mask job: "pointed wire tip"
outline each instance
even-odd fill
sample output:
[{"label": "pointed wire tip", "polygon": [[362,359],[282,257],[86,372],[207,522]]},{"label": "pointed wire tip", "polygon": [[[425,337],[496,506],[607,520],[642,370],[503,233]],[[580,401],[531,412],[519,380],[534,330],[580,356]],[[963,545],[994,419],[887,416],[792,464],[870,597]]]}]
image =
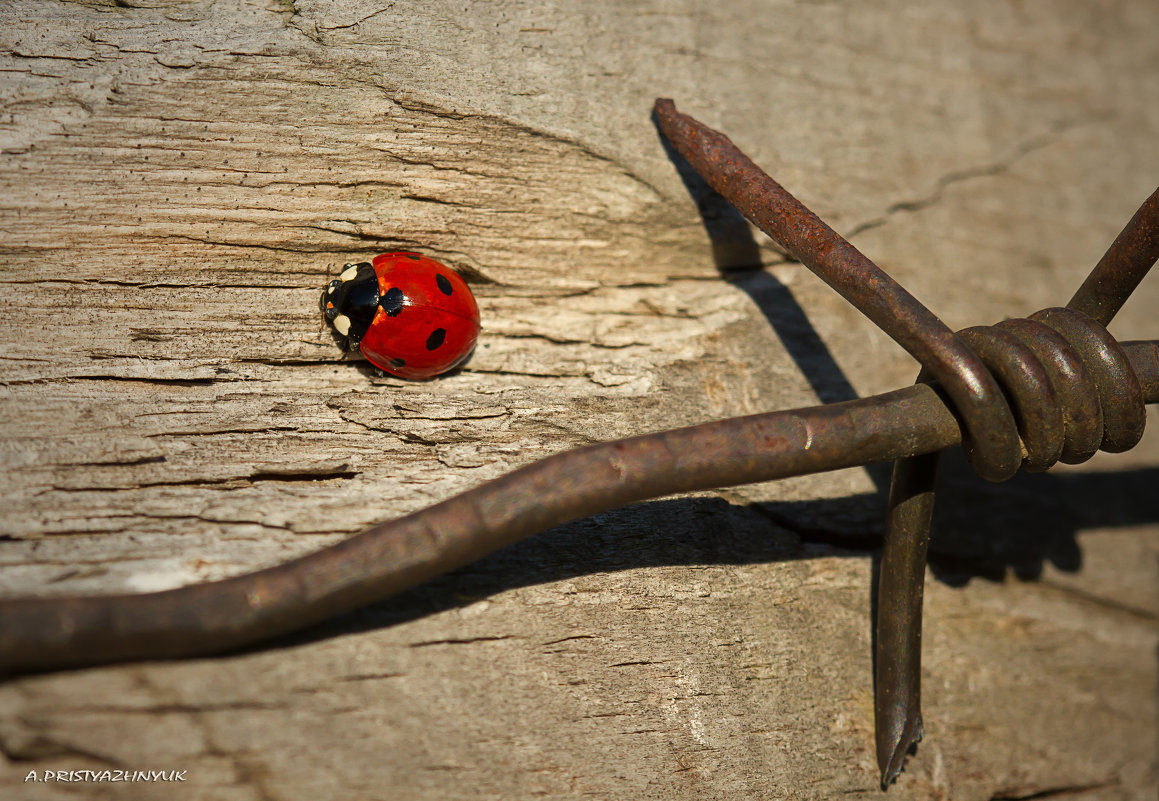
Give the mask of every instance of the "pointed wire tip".
[{"label": "pointed wire tip", "polygon": [[899,747],[893,753],[889,762],[883,770],[881,774],[881,787],[882,791],[888,791],[889,787],[896,781],[904,765],[905,755],[905,750],[901,748],[899,743]]},{"label": "pointed wire tip", "polygon": [[[923,726],[920,717],[914,726],[907,725],[890,751],[888,761],[883,764],[879,761],[879,767],[881,771],[881,788],[884,792],[894,783],[902,771],[907,756],[922,739],[923,735]],[[879,749],[879,758],[883,753],[884,749]]]},{"label": "pointed wire tip", "polygon": [[670,119],[678,114],[673,100],[669,98],[657,98],[654,103],[653,110],[653,116],[662,119]]}]

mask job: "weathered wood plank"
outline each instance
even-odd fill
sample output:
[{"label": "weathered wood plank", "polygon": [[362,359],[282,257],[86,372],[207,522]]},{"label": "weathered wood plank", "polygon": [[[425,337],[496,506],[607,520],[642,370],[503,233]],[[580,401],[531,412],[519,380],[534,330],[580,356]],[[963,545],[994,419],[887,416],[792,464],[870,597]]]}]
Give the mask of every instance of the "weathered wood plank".
[{"label": "weathered wood plank", "polygon": [[[0,329],[0,560],[5,594],[150,590],[239,573],[336,541],[372,522],[420,508],[543,456],[596,440],[891,389],[913,379],[913,363],[824,287],[707,200],[703,221],[647,116],[657,94],[718,126],[956,328],[1063,303],[1159,176],[1156,11],[1147,4],[894,4],[707,2],[577,3],[157,2],[9,2],[0,9],[0,285],[10,311]],[[0,795],[23,798],[106,797],[125,785],[25,783],[29,770],[186,769],[183,787],[134,784],[136,797],[264,798],[391,797],[823,798],[875,790],[869,627],[873,539],[880,525],[882,474],[860,470],[642,504],[565,526],[421,589],[271,648],[227,658],[23,678],[0,685]],[[1153,431],[1135,452],[990,489],[951,468],[936,562],[927,586],[926,741],[891,795],[901,798],[1154,798],[1156,789],[1157,442]],[[398,247],[420,249],[460,270],[479,295],[485,335],[464,372],[429,384],[404,384],[343,361],[317,319],[317,291],[342,262]],[[1112,328],[1121,338],[1154,338],[1159,282],[1149,281]],[[757,265],[726,283],[716,268]]]}]

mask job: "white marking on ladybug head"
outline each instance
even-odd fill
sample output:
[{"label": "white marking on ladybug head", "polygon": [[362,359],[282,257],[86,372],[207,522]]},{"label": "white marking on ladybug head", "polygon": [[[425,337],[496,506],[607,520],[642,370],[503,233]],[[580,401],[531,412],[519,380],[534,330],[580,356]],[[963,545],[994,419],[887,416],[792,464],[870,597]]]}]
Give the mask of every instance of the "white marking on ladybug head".
[{"label": "white marking on ladybug head", "polygon": [[332,325],[341,335],[345,336],[349,333],[351,325],[350,319],[344,315],[338,315],[333,321]]},{"label": "white marking on ladybug head", "polygon": [[338,286],[334,283],[332,283],[328,286],[327,290],[327,294],[333,294]]},{"label": "white marking on ladybug head", "polygon": [[339,278],[343,283],[354,279],[358,273],[358,268],[352,264],[340,274]]}]

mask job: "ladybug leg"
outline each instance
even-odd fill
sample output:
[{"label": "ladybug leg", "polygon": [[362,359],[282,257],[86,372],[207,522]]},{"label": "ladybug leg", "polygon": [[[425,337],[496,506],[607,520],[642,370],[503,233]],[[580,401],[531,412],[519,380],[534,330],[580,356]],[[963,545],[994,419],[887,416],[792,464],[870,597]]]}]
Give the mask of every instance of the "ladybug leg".
[{"label": "ladybug leg", "polygon": [[328,263],[326,273],[327,283],[320,296],[319,301],[319,307],[322,314],[322,318],[319,329],[319,334],[323,331],[328,321],[327,312],[327,304],[330,297],[334,291],[334,282],[330,277],[332,273],[332,265]]}]

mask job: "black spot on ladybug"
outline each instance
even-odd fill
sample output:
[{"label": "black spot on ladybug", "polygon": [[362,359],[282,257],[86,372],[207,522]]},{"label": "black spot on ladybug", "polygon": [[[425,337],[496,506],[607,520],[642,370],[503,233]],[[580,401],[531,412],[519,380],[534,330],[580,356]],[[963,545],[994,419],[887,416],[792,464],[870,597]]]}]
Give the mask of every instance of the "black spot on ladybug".
[{"label": "black spot on ladybug", "polygon": [[379,305],[389,317],[393,317],[398,315],[401,311],[404,305],[405,295],[401,289],[394,287],[385,292],[380,298]]},{"label": "black spot on ladybug", "polygon": [[421,259],[421,255],[411,253],[407,253],[406,256],[408,258],[416,261]]},{"label": "black spot on ladybug", "polygon": [[396,369],[404,367],[406,363],[404,359],[400,358],[392,358],[389,363],[391,367]]},{"label": "black spot on ladybug", "polygon": [[444,343],[446,335],[446,330],[443,328],[437,328],[431,333],[426,342],[426,349],[429,351],[434,351]]},{"label": "black spot on ladybug", "polygon": [[439,289],[442,293],[448,296],[451,296],[453,292],[452,286],[449,280],[442,274],[436,274],[436,282]]}]

